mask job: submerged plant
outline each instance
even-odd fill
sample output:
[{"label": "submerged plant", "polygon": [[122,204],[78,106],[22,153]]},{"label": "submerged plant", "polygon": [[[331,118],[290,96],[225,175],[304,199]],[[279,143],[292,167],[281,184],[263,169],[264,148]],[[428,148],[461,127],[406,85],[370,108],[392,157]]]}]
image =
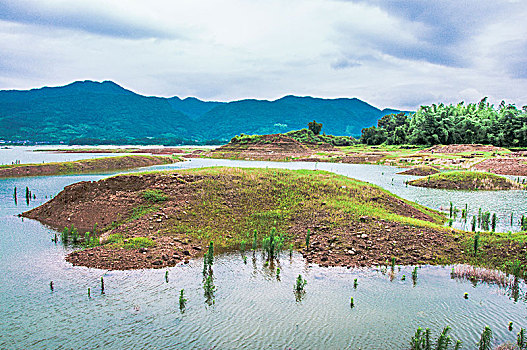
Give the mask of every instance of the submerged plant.
[{"label": "submerged plant", "polygon": [[61,240],[63,244],[67,244],[67,243],[69,239],[69,231],[68,227],[65,227],[61,233]]},{"label": "submerged plant", "polygon": [[253,237],[252,250],[256,250],[257,246],[257,230],[255,229],[253,233]]},{"label": "submerged plant", "polygon": [[203,287],[205,294],[206,297],[208,298],[212,298],[213,296],[213,294],[216,289],[215,285],[214,285],[212,276],[210,275],[208,275],[205,280]]},{"label": "submerged plant", "polygon": [[507,269],[507,271],[511,274],[516,277],[522,277],[523,273],[521,272],[527,268],[523,265],[522,265],[520,260],[518,259],[517,259],[512,262],[510,262],[510,261],[506,263]]},{"label": "submerged plant", "polygon": [[105,294],[105,290],[104,279],[102,275],[100,280],[101,282],[101,294]]},{"label": "submerged plant", "polygon": [[[435,347],[432,343],[431,338],[431,333],[429,327],[424,331],[419,327],[416,331],[414,335],[411,339],[410,345],[412,350],[447,350],[452,340],[448,334],[450,331],[450,327],[446,326],[441,333],[438,338],[436,342]],[[460,349],[461,341],[457,340],[454,349],[456,350]]]},{"label": "submerged plant", "polygon": [[522,350],[527,349],[527,342],[525,338],[525,331],[522,327],[517,335],[517,343],[518,347]]},{"label": "submerged plant", "polygon": [[304,292],[304,288],[307,283],[307,280],[304,279],[301,274],[299,274],[296,280],[295,289],[296,292],[300,293]]},{"label": "submerged plant", "polygon": [[490,212],[487,211],[482,214],[481,225],[481,226],[484,231],[488,231],[489,229],[490,219],[491,215]]},{"label": "submerged plant", "polygon": [[352,296],[350,299],[350,307],[353,308],[354,306],[354,299]]},{"label": "submerged plant", "polygon": [[491,346],[492,340],[492,332],[489,326],[485,326],[485,327],[481,335],[480,341],[477,344],[479,350],[491,350],[492,348],[492,344]]},{"label": "submerged plant", "polygon": [[179,301],[179,307],[182,312],[184,311],[186,304],[187,300],[184,296],[184,289],[182,289],[180,290]]},{"label": "submerged plant", "polygon": [[262,246],[264,250],[268,253],[268,259],[271,259],[278,255],[282,248],[284,240],[284,237],[280,234],[281,235],[276,235],[276,228],[272,226],[269,236],[265,237],[262,242]]},{"label": "submerged plant", "polygon": [[203,259],[203,275],[206,275],[208,270],[207,267],[208,267],[207,263],[208,257],[207,258],[208,252],[205,252]]},{"label": "submerged plant", "polygon": [[418,268],[419,267],[415,266],[412,272],[412,280],[415,282],[417,280],[418,276]]},{"label": "submerged plant", "polygon": [[448,334],[449,330],[450,332],[450,327],[448,326],[446,326],[443,330],[439,337],[437,341],[436,349],[439,350],[447,350],[449,345],[451,341],[451,337]]},{"label": "submerged plant", "polygon": [[492,232],[494,232],[496,228],[497,218],[496,213],[493,213],[491,221],[491,226]]},{"label": "submerged plant", "polygon": [[358,285],[358,280],[356,277],[354,280],[354,284],[353,285],[354,289],[356,289]]},{"label": "submerged plant", "polygon": [[210,267],[211,266],[213,265],[214,257],[213,258],[214,252],[214,245],[212,240],[209,244],[209,246],[207,254],[207,263]]},{"label": "submerged plant", "polygon": [[524,217],[524,215],[522,215],[520,225],[521,223],[521,231],[527,231],[527,218]]}]

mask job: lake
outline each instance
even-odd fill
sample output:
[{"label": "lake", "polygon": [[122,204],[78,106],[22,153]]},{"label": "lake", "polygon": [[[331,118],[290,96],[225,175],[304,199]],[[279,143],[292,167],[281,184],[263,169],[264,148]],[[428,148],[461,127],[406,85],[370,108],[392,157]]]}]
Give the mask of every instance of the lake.
[{"label": "lake", "polygon": [[[498,342],[513,341],[520,327],[527,327],[526,286],[520,281],[516,296],[512,290],[491,285],[450,278],[451,267],[425,266],[419,268],[415,286],[411,277],[412,266],[396,267],[393,272],[377,268],[362,269],[324,268],[307,264],[299,254],[283,253],[274,266],[267,266],[260,252],[247,252],[246,264],[239,252],[216,256],[213,271],[215,290],[213,303],[203,295],[203,260],[198,259],[168,269],[168,283],[165,279],[165,270],[109,271],[70,266],[63,258],[71,249],[52,242],[54,231],[34,221],[17,217],[20,212],[39,205],[71,183],[101,179],[109,174],[91,174],[0,179],[0,293],[2,297],[0,327],[0,348],[199,348],[240,349],[266,348],[391,349],[408,348],[411,337],[418,326],[431,328],[435,339],[445,325],[452,326],[452,337],[463,341],[465,349],[473,349],[485,324],[491,327]],[[406,187],[404,181],[414,178],[396,174],[400,169],[386,166],[318,163],[258,162],[200,159],[148,169],[170,169],[215,166],[266,167],[326,170],[374,183],[402,197],[436,209],[448,207],[451,201],[460,209],[467,203],[474,213],[479,207],[499,214],[500,231],[512,229],[506,220],[512,211],[517,218],[526,212],[525,191],[465,192]],[[299,273],[308,281],[303,296],[299,301],[292,288]],[[26,185],[37,197],[28,205],[21,200]],[[188,301],[183,313],[179,307],[178,296],[182,288]],[[56,155],[38,152],[37,161],[47,161]],[[15,186],[19,189],[19,202],[15,204],[12,191]],[[105,294],[100,294],[100,279],[104,276]],[[515,326],[512,333],[506,328],[511,320]],[[280,278],[276,277],[276,266],[280,266]],[[350,308],[350,297],[354,298],[354,307]],[[353,285],[354,278],[358,280],[357,289]],[[54,290],[49,289],[53,280]]]}]

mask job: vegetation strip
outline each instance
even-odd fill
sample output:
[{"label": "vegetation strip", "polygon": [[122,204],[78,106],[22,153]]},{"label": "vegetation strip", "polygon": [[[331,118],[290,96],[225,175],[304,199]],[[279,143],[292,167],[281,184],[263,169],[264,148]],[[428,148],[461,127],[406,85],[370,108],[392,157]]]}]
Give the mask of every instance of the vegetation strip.
[{"label": "vegetation strip", "polygon": [[478,247],[475,252],[474,233],[457,231],[441,226],[446,219],[442,214],[399,198],[380,188],[360,181],[322,171],[263,169],[206,168],[185,170],[174,172],[158,172],[117,176],[95,182],[82,182],[68,186],[52,200],[23,214],[60,230],[73,224],[80,237],[87,237],[92,243],[94,233],[98,238],[97,246],[88,245],[66,257],[72,264],[108,269],[160,268],[175,265],[182,261],[203,256],[204,248],[213,240],[215,251],[244,249],[252,244],[253,249],[264,248],[271,256],[285,247],[301,251],[307,261],[327,266],[366,266],[391,264],[434,264],[465,263],[503,268],[518,266],[523,271],[526,260],[525,253],[526,241],[524,233],[510,235],[478,232]]},{"label": "vegetation strip", "polygon": [[0,166],[0,178],[7,177],[42,176],[43,175],[54,175],[73,174],[86,173],[134,168],[174,163],[180,160],[178,158],[163,156],[132,155],[122,156],[98,158],[67,162],[62,162],[35,164],[26,164],[4,165]]},{"label": "vegetation strip", "polygon": [[501,176],[489,173],[482,172],[460,171],[453,171],[449,172],[445,172],[409,181],[408,184],[421,187],[448,189],[461,190],[513,190],[524,189],[525,186]]}]

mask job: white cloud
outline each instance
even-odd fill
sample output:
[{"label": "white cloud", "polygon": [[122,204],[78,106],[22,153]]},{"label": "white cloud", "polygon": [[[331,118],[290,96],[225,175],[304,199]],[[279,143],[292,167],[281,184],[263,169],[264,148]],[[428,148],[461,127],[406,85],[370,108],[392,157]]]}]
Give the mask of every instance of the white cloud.
[{"label": "white cloud", "polygon": [[[325,97],[358,97],[380,107],[414,108],[423,103],[456,102],[477,94],[506,100],[519,105],[526,103],[527,79],[524,68],[527,31],[522,24],[527,11],[517,3],[493,3],[483,0],[478,8],[472,9],[453,1],[435,3],[425,12],[427,1],[411,1],[404,7],[394,5],[392,1],[270,0],[181,1],[157,0],[146,2],[130,0],[21,0],[16,2],[0,0],[0,88],[29,88],[47,85],[59,85],[82,79],[112,80],[139,93],[166,96],[194,96],[207,99],[228,100],[244,98],[276,98],[288,94],[309,95]],[[462,20],[470,12],[473,16]]]}]

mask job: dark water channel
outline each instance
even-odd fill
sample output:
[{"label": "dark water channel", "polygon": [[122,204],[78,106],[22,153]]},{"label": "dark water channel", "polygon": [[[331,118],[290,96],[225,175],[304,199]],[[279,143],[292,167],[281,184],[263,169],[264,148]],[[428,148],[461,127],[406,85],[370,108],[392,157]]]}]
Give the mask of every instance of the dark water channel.
[{"label": "dark water channel", "polygon": [[[63,260],[68,249],[50,241],[55,232],[35,221],[18,218],[16,214],[41,204],[68,184],[85,180],[97,180],[108,175],[94,175],[38,177],[0,180],[0,348],[16,349],[39,348],[181,348],[253,349],[257,348],[330,349],[405,349],[417,327],[429,327],[436,336],[445,325],[451,325],[453,338],[463,340],[465,349],[473,349],[484,326],[491,326],[497,342],[513,341],[520,326],[527,327],[527,309],[524,282],[519,283],[519,294],[514,297],[509,289],[450,278],[451,267],[420,267],[415,285],[410,277],[413,267],[396,267],[393,276],[377,268],[365,269],[322,268],[306,264],[300,255],[284,253],[274,267],[266,266],[260,252],[248,252],[246,265],[239,253],[218,256],[212,269],[216,288],[213,305],[208,303],[203,290],[202,259],[168,269],[168,284],[165,280],[165,270],[111,271],[73,267]],[[217,165],[323,169],[378,184],[401,196],[435,208],[447,206],[451,200],[460,208],[465,202],[476,203],[496,212],[521,211],[527,209],[524,191],[478,194],[407,188],[402,182],[408,178],[394,173],[399,169],[380,166],[301,163],[242,162],[197,159],[189,162],[155,168],[184,168]],[[18,205],[13,202],[13,189],[16,185],[21,190],[27,185],[37,197],[27,205],[20,190]],[[292,288],[299,273],[307,279],[304,297],[298,302]],[[179,309],[178,295],[182,288],[188,301],[184,313]],[[100,294],[100,276],[105,280],[105,295]],[[512,320],[515,330],[509,333],[507,326]],[[276,278],[276,265],[281,268],[280,279]],[[352,284],[355,278],[359,280],[356,290]],[[50,290],[49,282],[54,282],[54,292]],[[349,307],[353,295],[355,307]],[[91,299],[86,293],[91,288]]]}]

